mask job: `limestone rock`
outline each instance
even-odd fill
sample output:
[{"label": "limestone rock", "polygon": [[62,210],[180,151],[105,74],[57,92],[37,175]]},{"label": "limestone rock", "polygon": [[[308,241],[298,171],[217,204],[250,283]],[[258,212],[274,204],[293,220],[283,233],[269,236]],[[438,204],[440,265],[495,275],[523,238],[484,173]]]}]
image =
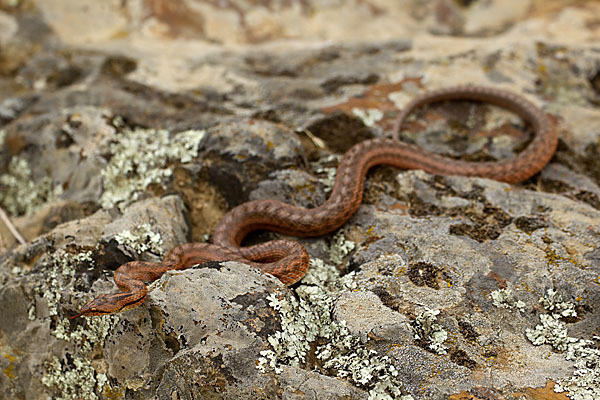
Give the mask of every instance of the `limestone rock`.
[{"label": "limestone rock", "polygon": [[[401,8],[396,1],[228,1],[77,1],[0,1],[0,204],[28,242],[19,246],[3,222],[0,231],[0,398],[121,399],[257,398],[262,399],[412,399],[547,397],[581,399],[600,398],[598,337],[600,293],[600,138],[599,6],[596,2],[486,1],[409,1]],[[433,175],[378,166],[367,174],[362,206],[340,230],[323,237],[299,239],[312,257],[307,277],[291,288],[241,263],[212,262],[182,271],[170,271],[149,285],[148,298],[140,307],[110,316],[68,319],[98,294],[117,292],[111,272],[130,260],[159,261],[169,249],[181,243],[206,240],[226,211],[248,200],[272,198],[302,207],[317,207],[328,198],[341,155],[360,140],[388,136],[399,109],[420,91],[465,83],[502,87],[525,96],[548,113],[561,138],[556,155],[541,173],[519,184],[510,185],[479,178]],[[531,138],[531,129],[512,113],[488,105],[453,101],[416,109],[401,133],[401,139],[461,160],[488,161],[507,158],[523,150]],[[252,232],[246,240],[255,243],[282,236],[271,232]]]}]

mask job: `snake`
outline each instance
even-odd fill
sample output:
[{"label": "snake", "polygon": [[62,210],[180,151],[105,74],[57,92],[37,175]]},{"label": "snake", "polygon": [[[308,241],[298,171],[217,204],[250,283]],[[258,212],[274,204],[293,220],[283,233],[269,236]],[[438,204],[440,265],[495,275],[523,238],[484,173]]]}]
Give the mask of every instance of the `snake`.
[{"label": "snake", "polygon": [[[169,270],[181,270],[211,261],[237,261],[273,275],[286,285],[293,285],[306,274],[310,259],[306,249],[296,241],[280,239],[244,247],[241,242],[252,231],[265,230],[302,237],[322,236],[338,229],[356,212],[362,201],[364,181],[367,171],[373,166],[383,164],[403,169],[421,169],[431,174],[475,176],[511,183],[521,182],[539,172],[551,159],[557,147],[558,136],[554,125],[543,111],[524,97],[503,89],[470,85],[462,85],[429,91],[415,97],[400,111],[392,129],[391,137],[370,139],[355,144],[342,157],[338,165],[334,185],[329,197],[322,205],[314,208],[306,208],[271,199],[252,200],[241,204],[227,212],[216,226],[211,239],[212,243],[186,243],[173,247],[160,262],[132,261],[122,265],[114,271],[114,281],[120,290],[119,293],[100,295],[83,306],[80,312],[70,318],[111,314],[141,305],[147,296],[146,282],[152,282]],[[449,158],[399,140],[399,133],[408,115],[418,108],[431,103],[461,100],[489,103],[514,113],[531,126],[534,135],[525,149],[511,158],[490,162],[473,162]]]}]

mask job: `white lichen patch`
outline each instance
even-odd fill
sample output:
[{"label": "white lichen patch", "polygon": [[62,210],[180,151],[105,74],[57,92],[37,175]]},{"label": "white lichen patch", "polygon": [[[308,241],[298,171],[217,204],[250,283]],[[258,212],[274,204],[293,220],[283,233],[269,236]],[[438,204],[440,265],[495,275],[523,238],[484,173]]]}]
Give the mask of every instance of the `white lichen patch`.
[{"label": "white lichen patch", "polygon": [[46,373],[42,378],[42,382],[46,387],[55,389],[60,395],[52,397],[55,400],[73,400],[86,399],[95,400],[100,398],[96,394],[96,388],[103,390],[109,381],[104,373],[97,373],[88,359],[82,358],[75,358],[71,361],[61,360],[54,355],[53,359],[45,363],[44,366]]},{"label": "white lichen patch", "polygon": [[541,324],[537,325],[534,329],[526,329],[526,335],[531,342],[535,345],[551,344],[557,351],[566,351],[570,345],[578,341],[577,339],[569,337],[566,324],[559,320],[563,317],[577,317],[574,304],[563,300],[562,296],[552,289],[548,289],[546,295],[540,298],[539,303],[551,314],[541,314],[540,317]]},{"label": "white lichen patch", "polygon": [[[58,251],[51,256],[42,266],[47,273],[48,278],[46,282],[40,282],[35,290],[46,302],[49,316],[55,316],[59,314],[59,309],[65,289],[72,280],[75,273],[76,266],[82,263],[87,263],[92,267],[94,262],[91,256],[91,252],[81,253],[73,255]],[[30,319],[35,319],[35,311],[30,310]]]},{"label": "white lichen patch", "polygon": [[156,183],[162,184],[173,172],[167,167],[168,163],[178,161],[182,163],[189,163],[198,153],[198,146],[206,132],[202,130],[191,130],[180,132],[170,138],[168,131],[163,130],[143,129],[138,128],[132,130],[126,129],[110,147],[112,156],[109,163],[102,171],[104,191],[101,198],[102,207],[109,208],[117,205],[121,208],[138,199],[139,194],[151,184]]},{"label": "white lichen patch", "polygon": [[331,260],[334,264],[338,265],[342,263],[344,257],[348,255],[355,247],[355,243],[352,241],[346,239],[342,231],[338,231],[333,237],[332,242],[329,249],[329,255]]},{"label": "white lichen patch", "polygon": [[376,122],[380,121],[383,117],[383,113],[379,109],[371,108],[365,109],[353,107],[351,112],[357,117],[362,120],[362,121],[366,126],[370,127],[374,126]]},{"label": "white lichen patch", "polygon": [[15,157],[11,159],[8,168],[8,173],[0,176],[0,204],[12,215],[29,215],[39,207],[45,203],[53,200],[63,192],[60,186],[53,187],[52,181],[49,177],[45,177],[35,182],[32,177],[32,172],[27,161],[19,157]]},{"label": "white lichen patch", "polygon": [[[319,180],[325,187],[324,191],[327,194],[331,192],[334,186],[337,172],[337,167],[324,167],[319,165],[314,168],[315,172],[321,176]],[[331,163],[333,162],[337,164],[341,160],[341,156],[337,155],[330,155],[322,162],[327,163]]]},{"label": "white lichen patch", "polygon": [[133,231],[127,230],[121,232],[115,235],[114,238],[119,244],[127,246],[138,254],[148,251],[157,254],[162,254],[163,252],[162,246],[163,242],[162,238],[159,233],[153,232],[150,225],[146,223],[136,227]]},{"label": "white lichen patch", "polygon": [[580,339],[576,342],[570,345],[566,354],[566,359],[574,361],[574,372],[572,377],[564,380],[559,380],[558,384],[554,387],[555,392],[560,392],[567,391],[567,396],[574,400],[594,400],[600,398],[600,337],[594,336],[593,341]]},{"label": "white lichen patch", "polygon": [[388,356],[380,356],[359,338],[351,334],[344,321],[335,320],[332,315],[336,298],[342,291],[356,289],[353,273],[340,278],[336,268],[318,259],[313,259],[307,274],[297,289],[298,299],[291,296],[278,296],[272,293],[268,298],[269,304],[280,313],[282,330],[269,337],[268,341],[273,349],[262,351],[256,367],[263,372],[270,370],[281,373],[281,365],[306,366],[306,357],[312,346],[316,344],[315,356],[319,361],[321,370],[326,370],[338,377],[347,379],[354,384],[369,391],[369,399],[390,399],[401,398],[409,400],[410,396],[401,397],[401,383],[397,380],[398,372]]},{"label": "white lichen patch", "polygon": [[539,299],[539,303],[548,311],[549,311],[555,316],[559,318],[562,317],[577,317],[574,303],[564,301],[561,295],[551,288],[547,290],[547,292],[545,296]]},{"label": "white lichen patch", "polygon": [[95,393],[102,393],[110,385],[105,373],[96,371],[89,359],[88,355],[93,351],[94,347],[101,347],[112,326],[119,317],[111,315],[96,317],[84,327],[79,324],[73,332],[67,318],[60,318],[56,328],[52,333],[58,338],[76,345],[78,354],[74,355],[72,359],[60,359],[56,357],[44,364],[45,372],[41,382],[46,386],[56,390],[61,394],[53,399],[73,400],[78,399],[100,399]]},{"label": "white lichen patch", "polygon": [[114,315],[106,315],[104,316],[98,316],[88,321],[89,322],[84,329],[82,325],[78,325],[75,330],[71,330],[69,322],[66,318],[62,318],[58,323],[56,329],[52,332],[57,338],[77,344],[78,348],[85,354],[90,353],[95,346],[102,346],[105,338],[108,334],[113,323],[117,321],[118,317]]},{"label": "white lichen patch", "polygon": [[562,352],[568,349],[569,345],[577,341],[577,339],[569,337],[567,328],[565,323],[561,322],[556,316],[549,314],[540,314],[540,323],[533,329],[526,329],[526,335],[533,345],[538,345],[549,344],[557,350]]},{"label": "white lichen patch", "polygon": [[424,311],[418,314],[412,326],[415,339],[422,341],[434,352],[441,355],[446,354],[448,347],[444,343],[448,337],[448,333],[437,322],[437,317],[441,311],[437,310],[433,310],[426,308]]},{"label": "white lichen patch", "polygon": [[573,303],[564,301],[563,297],[550,288],[545,295],[539,301],[550,314],[540,314],[540,323],[533,329],[526,329],[526,337],[535,345],[549,344],[557,351],[565,353],[565,358],[573,362],[574,372],[570,378],[559,380],[553,390],[558,393],[565,392],[568,397],[574,400],[594,400],[600,398],[600,337],[594,336],[593,341],[569,336],[566,324],[558,319],[562,317],[573,317],[577,316]]},{"label": "white lichen patch", "polygon": [[[71,324],[67,318],[60,316],[60,311],[63,295],[72,281],[77,267],[83,263],[93,266],[93,260],[90,252],[71,254],[60,251],[52,255],[42,266],[47,273],[48,280],[39,284],[34,290],[47,302],[47,318],[53,318],[55,322],[55,328],[50,333],[59,339],[72,344],[77,352],[70,357],[61,359],[55,356],[44,363],[44,374],[42,378],[42,383],[60,394],[53,399],[95,399],[99,398],[95,393],[101,393],[109,385],[106,375],[94,369],[88,357],[97,347],[101,347],[113,324],[119,318],[113,315],[98,317],[87,320],[85,325],[77,325],[73,330]],[[36,314],[35,305],[29,309],[29,319],[42,318]]]},{"label": "white lichen patch", "polygon": [[520,312],[524,312],[525,302],[516,299],[511,289],[506,288],[504,289],[499,289],[491,292],[490,296],[493,302],[493,305],[500,308],[511,309],[516,309]]},{"label": "white lichen patch", "polygon": [[35,306],[33,303],[28,309],[28,319],[32,321],[35,320],[36,316],[36,313]]}]

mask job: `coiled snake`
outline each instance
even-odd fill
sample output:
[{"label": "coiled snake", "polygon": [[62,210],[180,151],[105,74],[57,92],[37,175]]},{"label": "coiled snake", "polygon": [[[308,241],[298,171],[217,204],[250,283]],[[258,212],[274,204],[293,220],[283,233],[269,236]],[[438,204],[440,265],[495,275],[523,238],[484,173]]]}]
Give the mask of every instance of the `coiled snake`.
[{"label": "coiled snake", "polygon": [[[546,115],[536,106],[519,95],[500,89],[475,86],[458,86],[428,92],[412,100],[398,116],[393,131],[392,138],[379,138],[364,141],[355,145],[344,154],[338,167],[334,187],[328,200],[319,207],[308,209],[273,200],[255,200],[244,203],[229,211],[218,224],[212,237],[212,243],[188,243],[177,246],[170,250],[161,263],[137,261],[129,262],[119,267],[114,273],[114,281],[122,292],[114,294],[103,294],[84,305],[79,314],[72,317],[110,314],[140,305],[145,299],[147,291],[145,283],[156,280],[165,272],[173,269],[180,270],[209,261],[238,261],[260,269],[277,277],[286,285],[291,285],[303,277],[309,265],[309,257],[304,247],[297,242],[286,240],[277,240],[242,248],[241,243],[245,236],[252,231],[261,229],[299,236],[320,236],[333,231],[345,223],[358,208],[362,201],[364,180],[367,170],[373,166],[383,164],[405,169],[421,169],[433,174],[477,176],[513,183],[527,179],[542,169],[554,154],[557,144],[557,133]],[[399,131],[406,117],[417,107],[434,102],[460,99],[487,102],[512,111],[532,126],[535,136],[525,150],[512,158],[496,162],[467,162],[444,157],[398,140]]]}]

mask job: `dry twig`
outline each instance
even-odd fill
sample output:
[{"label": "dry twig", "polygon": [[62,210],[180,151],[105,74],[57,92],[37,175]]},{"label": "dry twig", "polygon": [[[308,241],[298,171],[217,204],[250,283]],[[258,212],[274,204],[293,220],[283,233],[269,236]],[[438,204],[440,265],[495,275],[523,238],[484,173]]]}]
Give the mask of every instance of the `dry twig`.
[{"label": "dry twig", "polygon": [[19,233],[10,220],[7,215],[1,207],[0,208],[0,218],[4,223],[12,234],[17,240],[20,244],[24,244],[26,243],[22,236]]}]

